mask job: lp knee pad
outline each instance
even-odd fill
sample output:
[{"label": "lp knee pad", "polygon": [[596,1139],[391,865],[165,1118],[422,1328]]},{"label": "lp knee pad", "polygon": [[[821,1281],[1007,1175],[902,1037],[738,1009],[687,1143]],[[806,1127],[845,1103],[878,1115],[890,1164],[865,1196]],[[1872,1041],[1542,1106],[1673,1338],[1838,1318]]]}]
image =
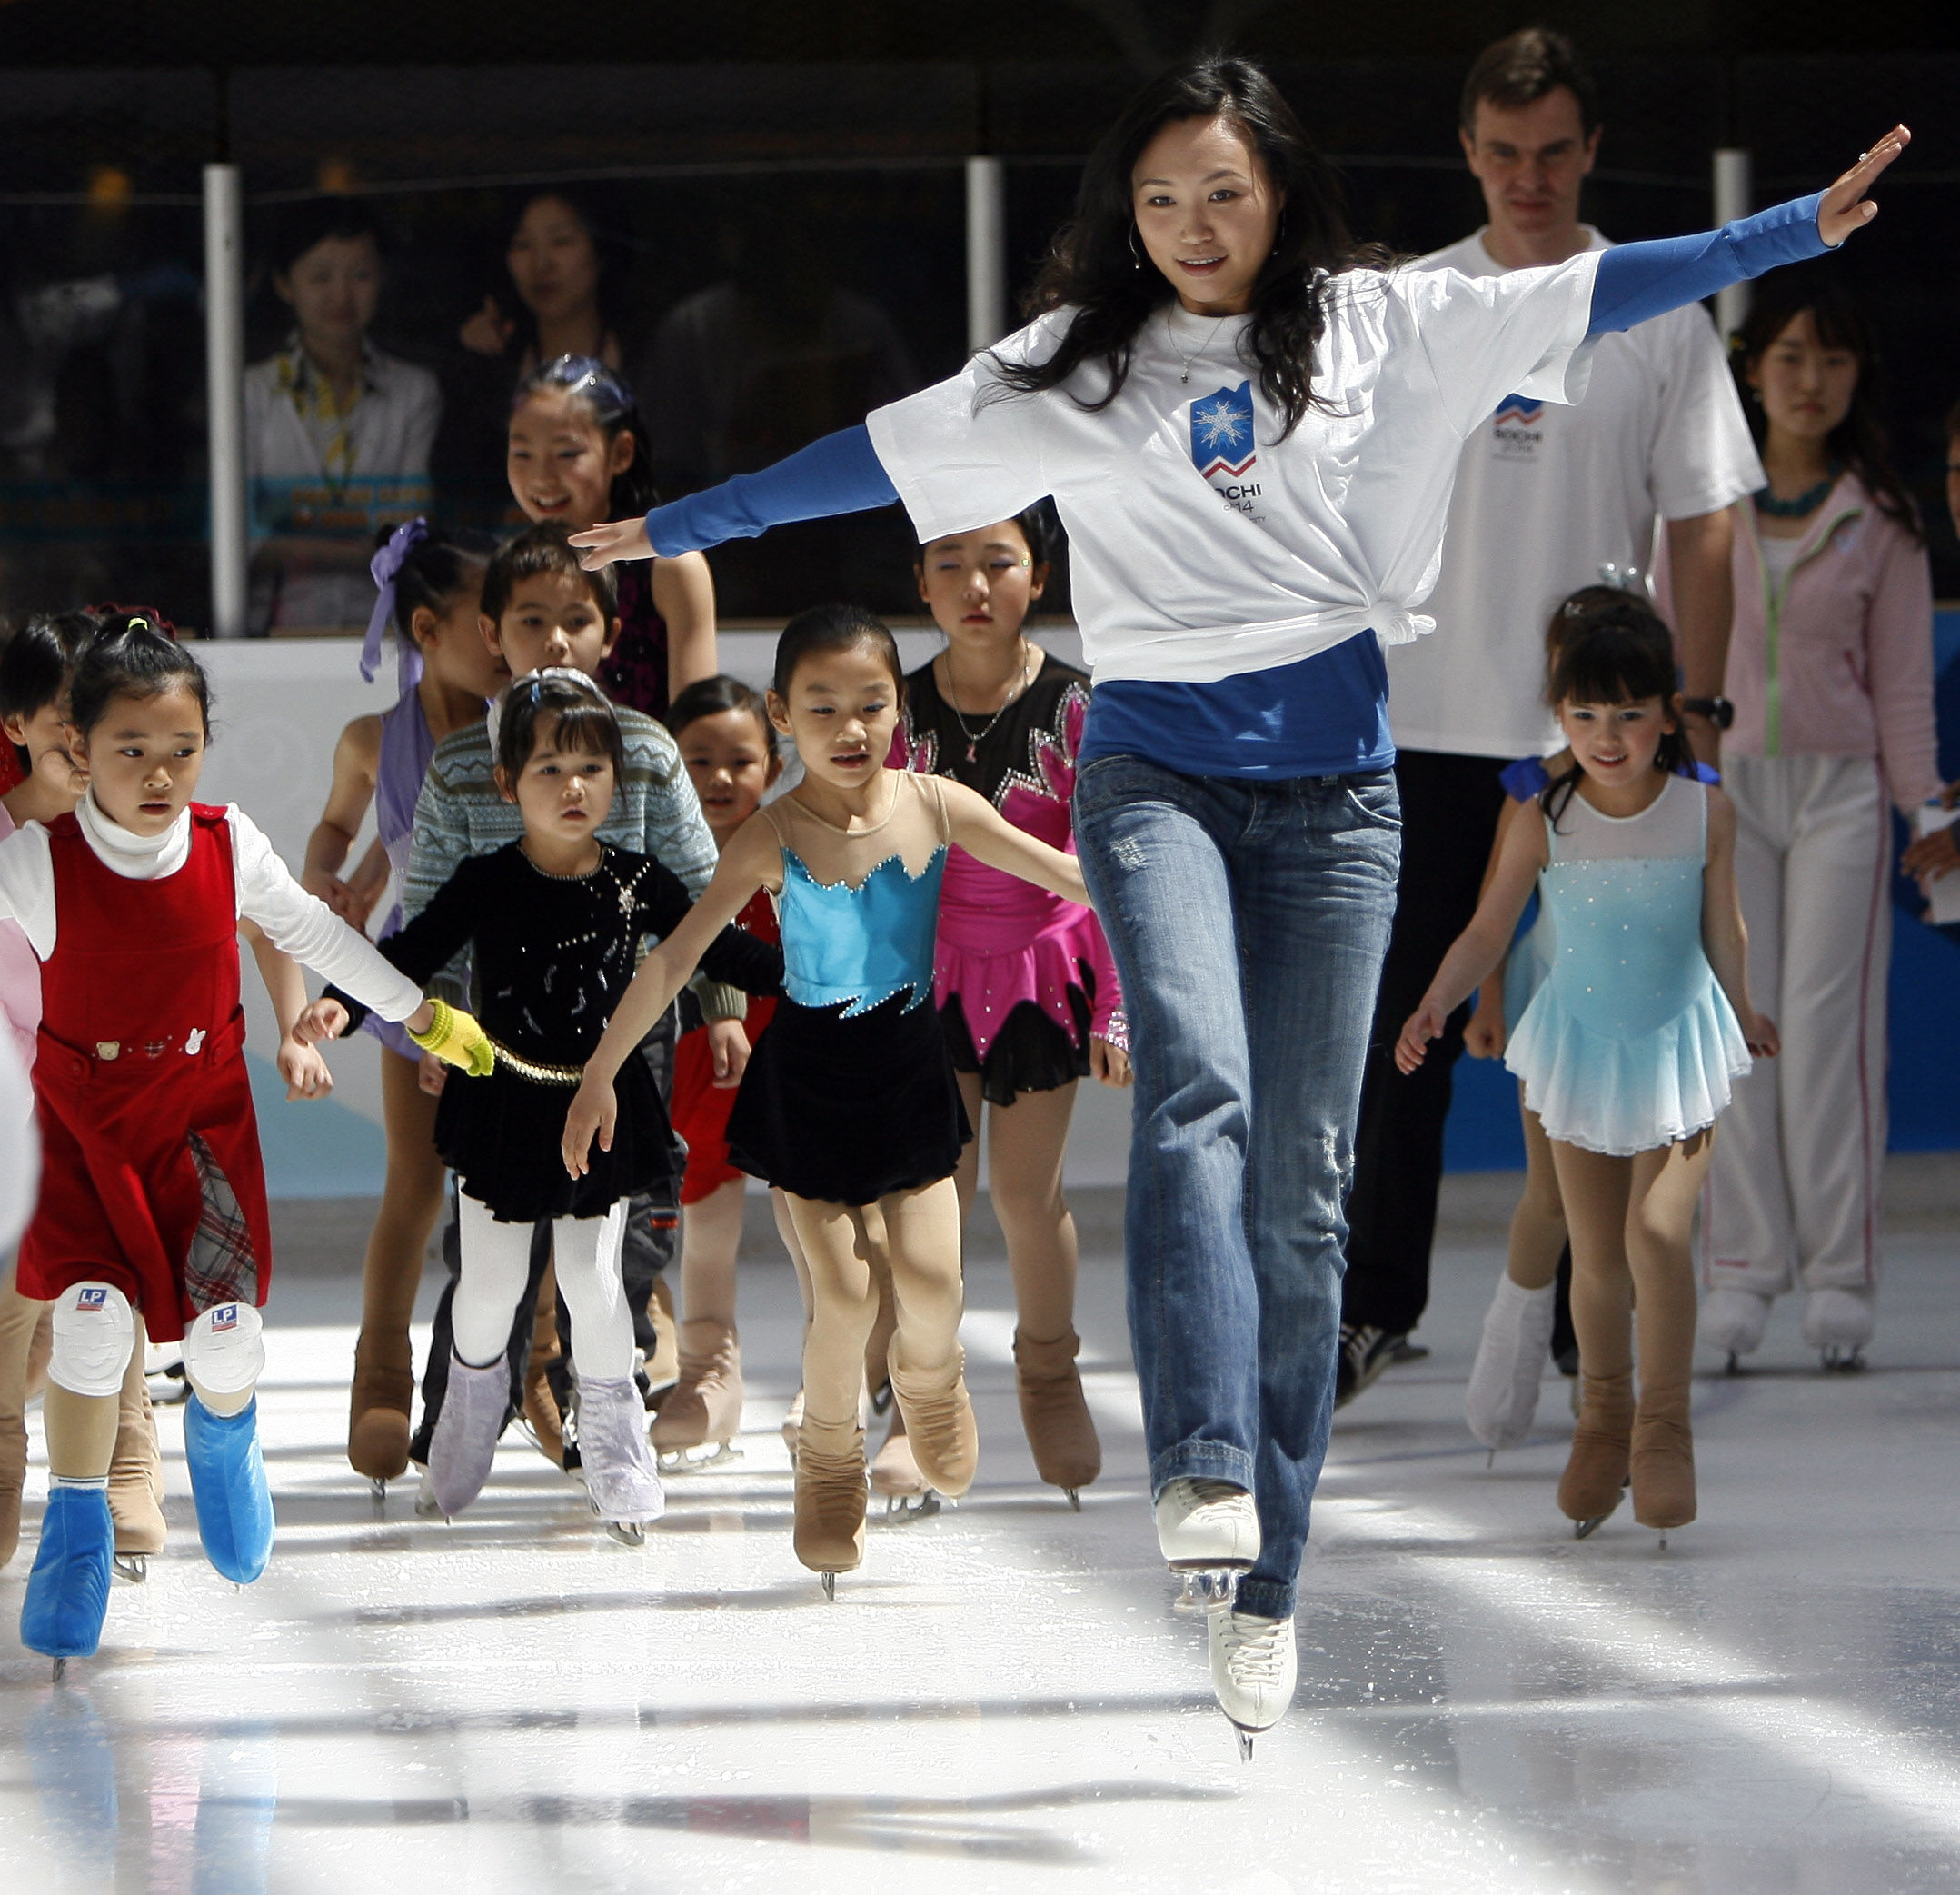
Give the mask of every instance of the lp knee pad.
[{"label": "lp knee pad", "polygon": [[204,1310],[184,1332],[183,1352],[185,1374],[195,1388],[222,1398],[243,1394],[253,1389],[264,1366],[261,1318],[256,1309],[245,1303],[226,1303]]},{"label": "lp knee pad", "polygon": [[84,1397],[110,1397],[118,1394],[133,1352],[134,1333],[134,1313],[125,1294],[114,1285],[93,1281],[72,1285],[54,1300],[52,1318],[53,1341],[48,1372],[51,1381],[66,1391]]}]

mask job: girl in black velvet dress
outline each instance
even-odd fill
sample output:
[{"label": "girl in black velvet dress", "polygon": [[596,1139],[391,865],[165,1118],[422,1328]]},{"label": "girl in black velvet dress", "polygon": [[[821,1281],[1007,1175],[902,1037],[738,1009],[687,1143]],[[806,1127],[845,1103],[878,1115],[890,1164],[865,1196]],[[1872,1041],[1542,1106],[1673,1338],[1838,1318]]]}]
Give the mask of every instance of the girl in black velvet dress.
[{"label": "girl in black velvet dress", "polygon": [[[620,1270],[623,1201],[654,1182],[671,1161],[667,1114],[644,1062],[620,1073],[616,1135],[575,1182],[558,1155],[567,1106],[588,1059],[634,972],[642,941],[672,933],[692,906],[683,884],[656,860],[598,841],[622,764],[620,729],[609,703],[581,673],[553,669],[515,681],[506,695],[496,736],[499,788],[522,809],[526,832],[519,842],[463,863],[422,913],[382,950],[399,968],[441,969],[467,943],[473,947],[483,1025],[497,1052],[493,1072],[445,1087],[436,1122],[436,1148],[459,1177],[463,1266],[453,1311],[454,1358],[429,1459],[430,1483],[445,1515],[470,1503],[485,1480],[507,1401],[508,1312],[524,1291],[532,1223],[552,1219],[558,1287],[571,1314],[582,1467],[594,1511],[624,1539],[659,1514],[662,1503],[632,1377],[635,1344]],[[726,928],[702,960],[711,977],[763,994],[780,992],[781,950]]]}]

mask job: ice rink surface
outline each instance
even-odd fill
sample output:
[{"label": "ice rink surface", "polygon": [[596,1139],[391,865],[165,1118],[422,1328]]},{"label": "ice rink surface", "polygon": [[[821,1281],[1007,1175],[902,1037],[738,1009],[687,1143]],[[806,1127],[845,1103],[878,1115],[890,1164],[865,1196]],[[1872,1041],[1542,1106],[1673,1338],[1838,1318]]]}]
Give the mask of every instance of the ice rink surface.
[{"label": "ice rink surface", "polygon": [[1960,1224],[1895,1234],[1873,1368],[1856,1378],[1817,1373],[1786,1300],[1751,1373],[1703,1375],[1694,1408],[1703,1518],[1662,1552],[1624,1514],[1577,1544],[1552,1502],[1570,1423],[1563,1383],[1548,1376],[1534,1441],[1487,1468],[1461,1423],[1461,1389],[1500,1249],[1485,1234],[1448,1238],[1422,1337],[1434,1353],[1392,1372],[1339,1418],[1301,1590],[1301,1681],[1292,1715],[1245,1766],[1208,1690],[1201,1621],[1179,1615],[1151,1535],[1118,1260],[1104,1240],[1083,1269],[1084,1362],[1107,1461],[1079,1517],[1035,1480],[1014,1407],[1005,1265],[974,1261],[965,1338],[984,1442],[980,1483],[956,1511],[870,1531],[867,1561],[830,1605],[789,1550],[790,1477],[777,1425],[796,1378],[797,1300],[786,1265],[745,1268],[741,1314],[751,1401],[741,1461],[670,1482],[670,1514],[638,1552],[604,1540],[574,1487],[512,1431],[481,1502],[455,1524],[415,1519],[405,1483],[377,1508],[343,1459],[354,1281],[294,1271],[275,1291],[262,1411],[280,1539],[267,1576],[242,1592],[216,1578],[197,1551],[175,1411],[162,1413],[173,1541],[143,1587],[116,1586],[103,1650],[57,1689],[14,1633],[42,1490],[34,1482],[23,1549],[0,1580],[0,1889],[247,1895],[247,1891],[671,1891],[1173,1890],[1181,1895],[1477,1890],[1821,1895],[1960,1888]]}]

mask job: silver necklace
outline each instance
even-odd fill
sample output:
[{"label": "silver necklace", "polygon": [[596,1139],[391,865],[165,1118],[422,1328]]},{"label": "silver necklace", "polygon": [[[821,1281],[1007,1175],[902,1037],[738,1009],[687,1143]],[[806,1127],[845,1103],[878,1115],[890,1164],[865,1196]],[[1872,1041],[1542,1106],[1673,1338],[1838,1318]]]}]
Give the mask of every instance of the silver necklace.
[{"label": "silver necklace", "polygon": [[968,723],[956,699],[950,648],[942,654],[948,687],[943,696],[966,740],[966,760],[970,763],[977,762],[977,744],[988,736],[1006,710],[1013,704],[1027,689],[1031,678],[1032,652],[1023,638],[1024,661],[1019,683],[976,733]]},{"label": "silver necklace", "polygon": [[1173,350],[1180,354],[1182,367],[1179,378],[1180,384],[1189,384],[1192,366],[1198,357],[1205,353],[1215,340],[1224,322],[1229,319],[1229,314],[1216,319],[1211,331],[1195,349],[1186,355],[1179,347],[1169,312],[1166,311],[1166,324]]}]

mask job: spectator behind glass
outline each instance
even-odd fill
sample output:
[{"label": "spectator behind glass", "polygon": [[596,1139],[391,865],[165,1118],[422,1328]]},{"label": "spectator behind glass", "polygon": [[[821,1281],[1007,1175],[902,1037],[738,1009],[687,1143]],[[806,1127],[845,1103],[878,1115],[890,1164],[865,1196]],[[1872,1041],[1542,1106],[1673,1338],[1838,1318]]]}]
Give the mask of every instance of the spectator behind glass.
[{"label": "spectator behind glass", "polygon": [[377,349],[369,337],[385,278],[378,227],[371,209],[355,199],[326,198],[293,206],[278,225],[273,254],[272,287],[294,314],[294,329],[279,352],[245,370],[246,460],[254,513],[254,625],[261,629],[358,629],[365,624],[373,600],[368,568],[375,525],[426,505],[431,451],[443,404],[434,374]]},{"label": "spectator behind glass", "polygon": [[596,359],[619,375],[632,346],[622,339],[623,255],[620,219],[606,198],[588,188],[552,187],[519,199],[515,217],[504,227],[503,279],[461,324],[447,382],[446,422],[434,457],[439,479],[481,506],[498,499],[494,470],[504,454],[503,428],[517,384],[542,365],[565,355]]},{"label": "spectator behind glass", "polygon": [[[840,251],[838,221],[821,216],[808,201],[772,197],[724,226],[722,279],[687,295],[669,311],[633,374],[653,444],[656,484],[671,498],[759,468],[913,390],[919,384],[911,358],[890,316],[877,303],[835,281]],[[916,609],[916,597],[882,595],[908,568],[917,548],[902,524],[876,518],[798,527],[774,535],[765,554],[751,542],[731,543],[715,552],[716,582],[724,613],[748,616],[786,614],[817,597],[870,599],[896,610]]]}]

